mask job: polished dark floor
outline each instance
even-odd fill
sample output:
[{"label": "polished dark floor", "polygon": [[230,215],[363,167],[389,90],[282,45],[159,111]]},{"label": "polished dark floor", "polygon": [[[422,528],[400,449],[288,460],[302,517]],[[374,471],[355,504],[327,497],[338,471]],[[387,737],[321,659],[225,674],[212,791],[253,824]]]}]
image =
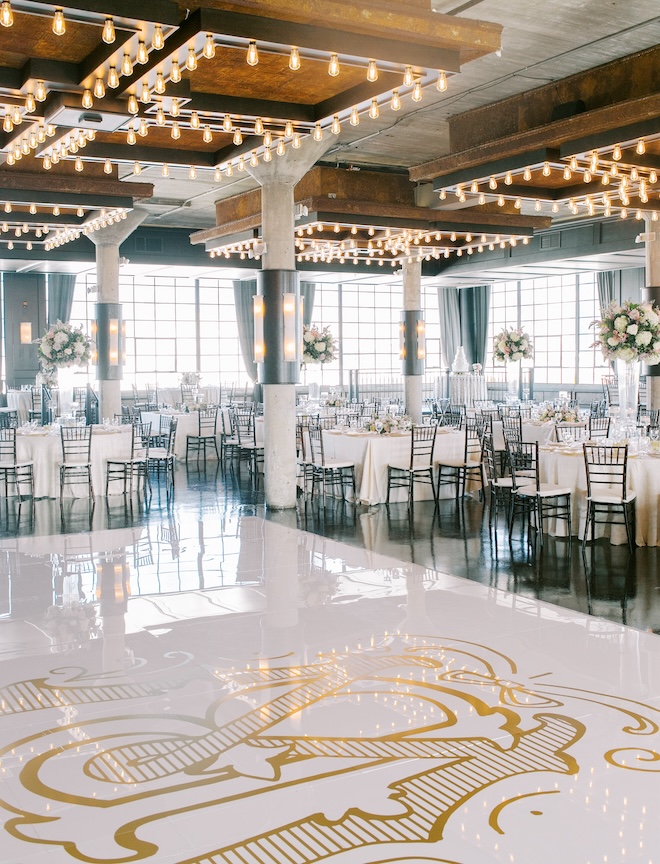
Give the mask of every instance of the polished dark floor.
[{"label": "polished dark floor", "polygon": [[[480,501],[467,497],[459,507],[454,500],[443,500],[436,515],[431,502],[417,502],[411,514],[405,504],[354,507],[331,499],[324,507],[300,497],[296,511],[274,512],[265,509],[262,486],[255,490],[247,476],[223,475],[210,461],[206,471],[177,466],[174,500],[168,501],[164,485],[156,485],[148,506],[136,496],[126,503],[121,495],[97,499],[92,513],[86,499],[67,500],[62,510],[56,500],[24,502],[19,514],[14,499],[0,501],[0,538],[58,535],[112,529],[174,522],[187,525],[187,536],[194,534],[194,523],[208,527],[217,518],[219,532],[226,516],[259,515],[300,529],[514,593],[660,634],[660,578],[657,548],[639,548],[631,555],[627,546],[615,546],[601,539],[583,555],[580,543],[546,537],[542,549],[531,547],[516,534],[511,545],[502,521],[497,532],[488,531],[488,510]],[[205,569],[213,568],[213,561],[207,561]],[[205,554],[200,542],[200,556]]]}]

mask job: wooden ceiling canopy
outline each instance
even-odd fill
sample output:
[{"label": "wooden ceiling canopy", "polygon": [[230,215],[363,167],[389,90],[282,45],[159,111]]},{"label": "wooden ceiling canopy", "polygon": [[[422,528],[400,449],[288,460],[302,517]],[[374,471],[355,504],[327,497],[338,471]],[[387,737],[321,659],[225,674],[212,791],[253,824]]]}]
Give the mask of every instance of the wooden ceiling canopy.
[{"label": "wooden ceiling canopy", "polygon": [[502,207],[513,203],[516,210],[568,218],[617,215],[623,217],[649,214],[654,221],[660,219],[660,47],[656,47],[472,112],[456,116],[450,122],[450,154],[410,169],[410,179],[415,182],[432,182],[440,206],[464,206],[470,208],[495,202]]}]

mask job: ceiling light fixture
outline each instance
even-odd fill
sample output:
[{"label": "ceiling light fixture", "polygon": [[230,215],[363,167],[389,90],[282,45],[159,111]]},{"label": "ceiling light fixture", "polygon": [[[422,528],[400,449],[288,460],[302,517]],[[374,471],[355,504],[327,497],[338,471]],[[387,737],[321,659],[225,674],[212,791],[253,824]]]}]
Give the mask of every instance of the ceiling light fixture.
[{"label": "ceiling light fixture", "polygon": [[391,109],[396,111],[400,110],[401,106],[401,101],[398,89],[395,88],[392,92],[391,103]]},{"label": "ceiling light fixture", "polygon": [[212,131],[209,125],[204,126],[203,139],[204,143],[211,143],[213,139]]},{"label": "ceiling light fixture", "polygon": [[5,27],[11,27],[14,22],[13,14],[9,0],[3,0],[0,6],[0,24]]},{"label": "ceiling light fixture", "polygon": [[36,86],[34,95],[36,100],[39,102],[44,102],[47,96],[47,91],[43,80],[38,80]]},{"label": "ceiling light fixture", "polygon": [[103,80],[101,77],[97,77],[95,81],[94,86],[93,92],[95,97],[99,99],[105,97],[105,85]]},{"label": "ceiling light fixture", "polygon": [[123,76],[128,76],[132,75],[133,69],[133,65],[129,54],[124,52],[121,67],[121,72]]},{"label": "ceiling light fixture", "polygon": [[119,76],[115,66],[110,66],[108,71],[107,86],[112,89],[118,88],[119,84]]},{"label": "ceiling light fixture", "polygon": [[437,85],[437,90],[441,92],[445,92],[447,90],[448,84],[446,73],[444,71],[440,70],[438,74]]},{"label": "ceiling light fixture", "polygon": [[216,51],[215,45],[212,33],[207,33],[206,36],[202,52],[205,59],[214,59]]},{"label": "ceiling light fixture", "polygon": [[377,65],[375,60],[371,59],[368,64],[367,71],[367,79],[370,83],[374,83],[378,78],[378,70]]},{"label": "ceiling light fixture", "polygon": [[138,44],[138,48],[136,56],[136,63],[143,65],[148,62],[148,51],[145,43],[143,40],[139,40]]},{"label": "ceiling light fixture", "polygon": [[161,71],[158,71],[156,77],[154,88],[155,92],[160,95],[164,94],[166,89],[166,84],[163,75]]},{"label": "ceiling light fixture", "polygon": [[301,67],[301,61],[298,47],[292,47],[291,49],[289,61],[289,68],[293,71],[298,71]]},{"label": "ceiling light fixture", "polygon": [[337,77],[340,73],[340,68],[337,54],[333,53],[331,56],[328,69],[328,74],[332,77]]},{"label": "ceiling light fixture", "polygon": [[111,44],[115,42],[116,34],[112,16],[108,16],[105,20],[102,33],[102,40],[107,44]]},{"label": "ceiling light fixture", "polygon": [[63,11],[60,7],[55,10],[52,26],[52,31],[55,35],[60,36],[64,35],[66,31],[66,23],[64,17]]},{"label": "ceiling light fixture", "polygon": [[252,40],[249,43],[248,47],[246,60],[248,65],[252,66],[256,66],[259,62],[258,51],[256,41]]},{"label": "ceiling light fixture", "polygon": [[161,25],[157,23],[154,27],[151,43],[153,50],[162,50],[164,46],[164,37]]},{"label": "ceiling light fixture", "polygon": [[174,83],[179,83],[181,80],[181,72],[179,64],[177,59],[173,59],[170,72],[170,80]]},{"label": "ceiling light fixture", "polygon": [[197,68],[197,59],[194,46],[189,47],[185,64],[187,69],[190,71],[195,71]]}]

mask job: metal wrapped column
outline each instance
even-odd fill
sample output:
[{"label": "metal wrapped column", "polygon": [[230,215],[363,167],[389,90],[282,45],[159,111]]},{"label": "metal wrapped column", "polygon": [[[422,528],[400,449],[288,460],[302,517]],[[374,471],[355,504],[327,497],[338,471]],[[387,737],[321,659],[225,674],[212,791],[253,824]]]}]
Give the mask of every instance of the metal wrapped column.
[{"label": "metal wrapped column", "polygon": [[95,327],[96,357],[97,371],[96,376],[99,381],[118,381],[123,378],[124,335],[122,317],[122,305],[118,303],[95,303]]},{"label": "metal wrapped column", "polygon": [[298,384],[301,363],[302,321],[298,274],[295,270],[261,270],[257,275],[257,294],[255,298],[255,359],[257,363],[259,382],[263,384]]},{"label": "metal wrapped column", "polygon": [[425,367],[425,324],[422,309],[402,310],[400,320],[400,355],[402,372],[403,376],[423,376]]}]

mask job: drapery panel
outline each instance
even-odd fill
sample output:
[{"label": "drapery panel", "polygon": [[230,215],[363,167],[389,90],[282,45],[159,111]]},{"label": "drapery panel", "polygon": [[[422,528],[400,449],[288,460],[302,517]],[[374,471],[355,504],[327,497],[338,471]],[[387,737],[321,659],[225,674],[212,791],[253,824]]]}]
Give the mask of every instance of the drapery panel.
[{"label": "drapery panel", "polygon": [[597,274],[597,286],[600,314],[602,315],[606,309],[615,298],[616,292],[615,278],[617,274],[615,271],[599,271]]},{"label": "drapery panel", "polygon": [[459,289],[459,298],[461,341],[463,345],[467,359],[470,364],[480,363],[483,367],[485,361],[490,305],[491,285],[481,285]]},{"label": "drapery panel", "polygon": [[438,294],[440,333],[440,339],[442,358],[445,367],[450,368],[460,344],[461,335],[460,308],[457,288],[438,287]]},{"label": "drapery panel", "polygon": [[303,324],[308,327],[311,325],[313,313],[316,287],[314,283],[306,282],[300,282],[300,294],[303,301]]},{"label": "drapery panel", "polygon": [[244,364],[247,375],[253,382],[257,382],[257,365],[254,358],[254,329],[253,298],[256,294],[257,288],[257,283],[255,279],[233,280],[235,306],[239,343]]},{"label": "drapery panel", "polygon": [[76,280],[76,275],[68,274],[48,274],[47,283],[48,313],[48,325],[49,327],[58,320],[65,323],[69,321],[72,307]]}]

